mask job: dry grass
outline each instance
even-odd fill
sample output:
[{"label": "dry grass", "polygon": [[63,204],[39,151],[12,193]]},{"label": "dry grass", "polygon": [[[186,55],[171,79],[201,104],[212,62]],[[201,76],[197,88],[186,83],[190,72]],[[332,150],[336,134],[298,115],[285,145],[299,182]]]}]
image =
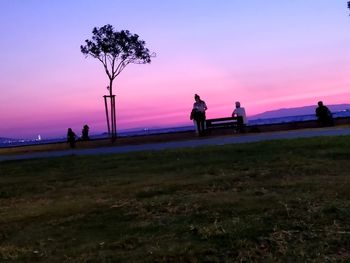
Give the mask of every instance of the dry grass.
[{"label": "dry grass", "polygon": [[333,262],[350,261],[350,162],[350,137],[334,137],[266,142],[195,149],[103,156],[77,157],[24,161],[15,161],[0,163],[0,262],[262,262]]}]

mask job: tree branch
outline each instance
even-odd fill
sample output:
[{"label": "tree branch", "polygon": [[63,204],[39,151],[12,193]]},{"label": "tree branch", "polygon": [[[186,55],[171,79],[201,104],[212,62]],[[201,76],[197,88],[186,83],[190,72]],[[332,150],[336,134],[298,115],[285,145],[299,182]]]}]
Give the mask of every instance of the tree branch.
[{"label": "tree branch", "polygon": [[118,76],[122,71],[125,67],[126,66],[125,63],[126,59],[123,60],[122,59],[113,73],[114,74],[116,75],[114,76]]},{"label": "tree branch", "polygon": [[102,65],[103,64],[105,71],[109,78],[110,80],[112,77],[108,69],[107,64],[106,65],[102,58],[98,57],[96,57],[100,62],[101,60]]},{"label": "tree branch", "polygon": [[115,62],[116,58],[114,57],[111,63],[111,67],[113,79],[116,77],[115,74],[114,70],[115,64]]}]

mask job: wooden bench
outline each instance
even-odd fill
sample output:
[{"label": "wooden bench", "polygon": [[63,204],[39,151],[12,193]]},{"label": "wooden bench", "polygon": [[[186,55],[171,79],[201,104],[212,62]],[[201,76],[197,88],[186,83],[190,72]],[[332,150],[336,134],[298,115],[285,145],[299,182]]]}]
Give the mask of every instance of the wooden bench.
[{"label": "wooden bench", "polygon": [[226,118],[207,119],[206,122],[206,129],[211,130],[211,129],[222,128],[238,128],[239,123],[243,123],[242,117],[224,117]]}]

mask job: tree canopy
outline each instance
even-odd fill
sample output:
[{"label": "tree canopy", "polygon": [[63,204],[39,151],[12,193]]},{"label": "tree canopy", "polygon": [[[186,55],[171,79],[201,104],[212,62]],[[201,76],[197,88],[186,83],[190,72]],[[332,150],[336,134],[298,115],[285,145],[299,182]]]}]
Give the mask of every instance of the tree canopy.
[{"label": "tree canopy", "polygon": [[87,56],[91,56],[98,59],[102,63],[107,74],[110,80],[110,91],[112,88],[112,82],[123,70],[129,63],[142,64],[150,63],[154,53],[151,53],[145,46],[145,41],[141,40],[137,34],[132,34],[127,30],[115,31],[112,25],[108,24],[99,28],[95,27],[92,32],[92,39],[85,40],[86,45],[81,45],[81,52]]}]

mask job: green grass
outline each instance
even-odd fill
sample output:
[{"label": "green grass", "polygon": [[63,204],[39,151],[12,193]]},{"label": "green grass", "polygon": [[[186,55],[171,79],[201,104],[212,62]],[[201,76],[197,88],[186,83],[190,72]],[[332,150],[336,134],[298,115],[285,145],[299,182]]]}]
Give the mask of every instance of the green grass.
[{"label": "green grass", "polygon": [[52,159],[0,162],[0,262],[255,262],[317,262],[350,261],[350,137],[336,137],[278,141],[157,152],[81,157],[76,156]]}]

